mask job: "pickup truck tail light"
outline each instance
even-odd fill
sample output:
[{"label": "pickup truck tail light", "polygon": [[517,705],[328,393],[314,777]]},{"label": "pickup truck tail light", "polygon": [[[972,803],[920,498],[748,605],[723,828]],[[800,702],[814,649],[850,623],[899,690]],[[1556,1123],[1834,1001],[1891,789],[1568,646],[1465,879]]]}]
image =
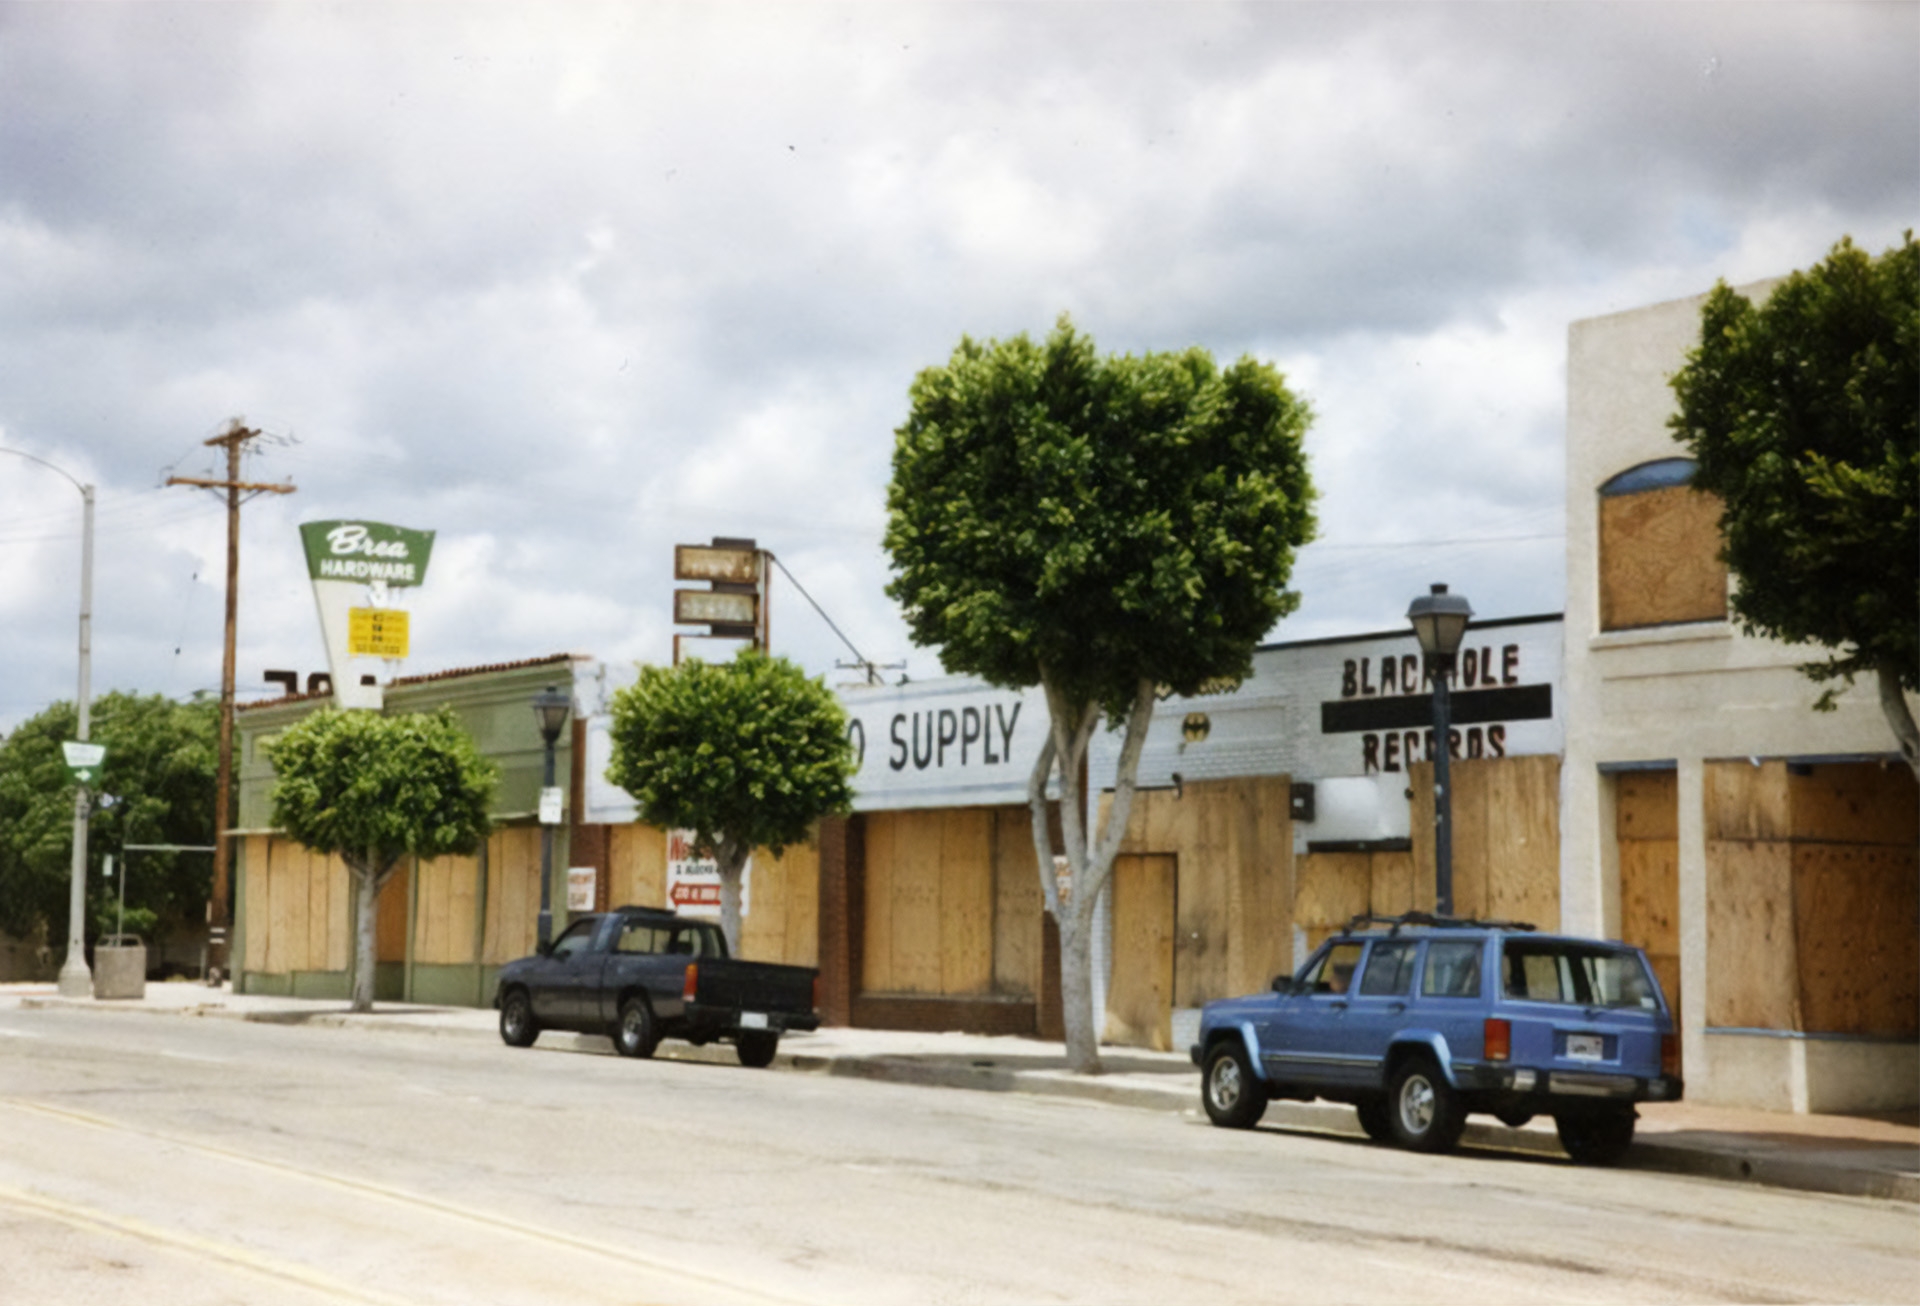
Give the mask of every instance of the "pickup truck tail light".
[{"label": "pickup truck tail light", "polygon": [[698,984],[698,963],[688,963],[685,969],[682,996],[685,1002],[690,1003],[695,1002]]},{"label": "pickup truck tail light", "polygon": [[1680,1071],[1681,1056],[1679,1035],[1669,1033],[1661,1036],[1661,1064],[1663,1076],[1677,1077]]},{"label": "pickup truck tail light", "polygon": [[1505,1018],[1488,1018],[1483,1023],[1484,1055],[1487,1061],[1505,1062],[1511,1060],[1511,1023]]}]

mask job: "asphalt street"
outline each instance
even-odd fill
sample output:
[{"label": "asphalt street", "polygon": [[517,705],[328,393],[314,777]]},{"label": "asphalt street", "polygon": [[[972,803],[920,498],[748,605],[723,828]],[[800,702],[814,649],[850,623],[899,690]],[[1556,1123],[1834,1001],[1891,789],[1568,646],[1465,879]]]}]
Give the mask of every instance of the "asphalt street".
[{"label": "asphalt street", "polygon": [[376,1302],[451,1303],[1498,1301],[1910,1301],[1920,1257],[1920,1211],[1904,1203],[1788,1192],[1643,1171],[1582,1170],[1552,1157],[1472,1151],[1436,1158],[1276,1128],[1231,1134],[1184,1117],[1071,1098],[952,1092],[857,1079],[750,1071],[719,1062],[630,1062],[578,1043],[515,1051],[480,1040],[338,1028],[169,1019],[108,1011],[1,1010],[0,1028],[0,1303]]}]

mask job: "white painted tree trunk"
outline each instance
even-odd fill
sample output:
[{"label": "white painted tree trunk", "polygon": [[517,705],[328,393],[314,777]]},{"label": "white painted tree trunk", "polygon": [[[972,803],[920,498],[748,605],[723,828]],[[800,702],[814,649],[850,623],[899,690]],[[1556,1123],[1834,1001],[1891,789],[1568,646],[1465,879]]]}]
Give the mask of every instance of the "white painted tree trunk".
[{"label": "white painted tree trunk", "polygon": [[[1029,784],[1029,798],[1044,898],[1059,930],[1062,1019],[1068,1068],[1080,1074],[1100,1074],[1098,1014],[1093,1005],[1092,944],[1096,905],[1109,880],[1130,813],[1139,761],[1152,713],[1155,685],[1142,679],[1130,710],[1115,778],[1115,794],[1089,844],[1082,770],[1088,744],[1099,719],[1098,704],[1075,704],[1046,678],[1042,669],[1052,730]],[[1058,891],[1046,816],[1045,785],[1049,761],[1060,782],[1060,821],[1069,888],[1064,901]]]},{"label": "white painted tree trunk", "polygon": [[351,1010],[358,1013],[370,1012],[373,1008],[375,987],[377,922],[380,893],[400,863],[398,856],[380,867],[370,856],[364,861],[345,857],[355,888],[354,968],[351,989]]},{"label": "white painted tree trunk", "polygon": [[742,871],[752,849],[728,836],[724,836],[714,854],[721,885],[721,925],[730,956],[739,957],[742,926]]},{"label": "white painted tree trunk", "polygon": [[1917,727],[1900,684],[1898,670],[1885,664],[1876,668],[1880,701],[1883,712],[1896,738],[1901,755],[1915,775],[1920,781],[1920,727]]}]

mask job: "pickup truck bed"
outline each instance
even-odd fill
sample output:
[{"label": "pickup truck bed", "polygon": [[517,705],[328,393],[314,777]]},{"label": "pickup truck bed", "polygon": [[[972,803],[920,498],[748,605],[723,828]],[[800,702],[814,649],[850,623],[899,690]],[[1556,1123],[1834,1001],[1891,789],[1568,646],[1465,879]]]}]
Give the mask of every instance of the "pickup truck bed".
[{"label": "pickup truck bed", "polygon": [[503,1040],[513,1046],[530,1046],[543,1028],[609,1034],[623,1056],[648,1057],[662,1038],[680,1038],[696,1044],[731,1040],[743,1065],[770,1065],[784,1031],[817,1029],[814,969],[730,958],[718,925],[653,908],[624,907],[578,918],[546,950],[502,967],[495,994]]}]

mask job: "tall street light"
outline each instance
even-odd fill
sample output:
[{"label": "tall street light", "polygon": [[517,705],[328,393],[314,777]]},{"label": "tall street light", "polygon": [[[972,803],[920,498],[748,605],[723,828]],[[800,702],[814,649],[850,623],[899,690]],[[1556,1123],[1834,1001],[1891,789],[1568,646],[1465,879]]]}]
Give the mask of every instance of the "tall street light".
[{"label": "tall street light", "polygon": [[553,828],[560,820],[560,804],[552,800],[559,796],[555,788],[555,766],[556,744],[570,712],[570,695],[554,686],[549,686],[533,698],[532,705],[544,744],[544,765],[539,817],[542,827],[540,894],[537,942],[543,949],[552,939],[551,880],[552,870]]},{"label": "tall street light", "polygon": [[[84,997],[91,992],[91,977],[84,950],[85,887],[91,798],[88,786],[82,780],[76,790],[73,827],[68,950],[58,977],[58,992],[65,997]],[[83,498],[82,564],[78,654],[77,742],[89,741],[90,715],[90,657],[95,487],[83,483],[55,464],[17,449],[0,448],[0,452],[12,454],[52,470],[73,484]]]},{"label": "tall street light", "polygon": [[1429,594],[1412,601],[1407,614],[1421,646],[1432,681],[1435,845],[1436,871],[1436,915],[1444,917],[1453,913],[1450,793],[1450,698],[1448,681],[1472,611],[1466,598],[1449,594],[1446,584],[1434,583]]}]

